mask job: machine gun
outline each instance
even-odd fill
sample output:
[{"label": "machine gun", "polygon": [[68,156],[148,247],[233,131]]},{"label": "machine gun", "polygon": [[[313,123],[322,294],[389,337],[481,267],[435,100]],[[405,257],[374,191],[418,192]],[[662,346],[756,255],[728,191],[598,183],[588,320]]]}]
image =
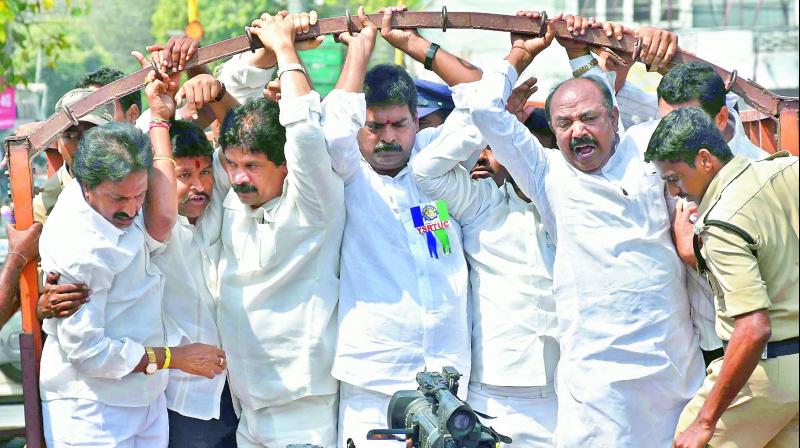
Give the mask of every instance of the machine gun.
[{"label": "machine gun", "polygon": [[495,448],[499,442],[511,444],[511,439],[482,424],[477,416],[492,418],[475,412],[467,403],[457,398],[458,381],[461,376],[453,367],[444,367],[441,374],[433,372],[419,372],[415,378],[419,386],[417,390],[402,390],[394,393],[389,403],[387,415],[390,429],[375,429],[368,432],[367,440],[403,440],[397,436],[405,436],[405,440],[411,440],[414,448]]}]

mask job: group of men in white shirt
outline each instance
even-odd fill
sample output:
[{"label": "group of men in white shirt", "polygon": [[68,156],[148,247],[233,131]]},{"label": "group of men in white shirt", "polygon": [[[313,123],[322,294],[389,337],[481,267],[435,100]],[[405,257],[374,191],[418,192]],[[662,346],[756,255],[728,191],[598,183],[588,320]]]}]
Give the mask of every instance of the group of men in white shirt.
[{"label": "group of men in white shirt", "polygon": [[[415,83],[402,68],[384,64],[366,71],[378,31],[359,9],[360,32],[338,36],[349,49],[337,86],[323,101],[311,88],[292,36],[309,30],[317,15],[263,14],[251,28],[266,47],[245,61],[241,55],[223,69],[220,82],[206,74],[191,79],[180,90],[193,111],[208,105],[221,123],[217,153],[195,125],[169,121],[175,109],[166,96],[177,92],[174,80],[151,80],[148,89],[153,168],[148,176],[146,162],[126,174],[133,195],[109,193],[112,201],[129,200],[131,209],[108,215],[90,193],[104,182],[117,186],[122,180],[111,177],[92,185],[79,170],[58,201],[42,235],[43,270],[61,273],[61,283],[87,283],[91,301],[68,318],[47,320],[41,384],[48,444],[81,443],[75,431],[111,446],[232,446],[282,446],[309,443],[324,446],[382,446],[388,442],[365,440],[367,430],[387,427],[387,406],[393,391],[416,388],[415,373],[453,365],[462,375],[461,395],[477,410],[498,417],[491,425],[521,446],[670,446],[680,412],[698,388],[703,376],[701,351],[719,348],[697,340],[708,328],[709,292],[698,288],[691,300],[690,275],[677,256],[663,182],[642,157],[654,125],[648,123],[621,130],[614,84],[591,60],[587,47],[564,42],[577,78],[560,83],[548,97],[545,112],[559,150],[545,149],[515,115],[534,88],[535,79],[513,89],[519,75],[553,39],[552,29],[543,39],[514,35],[507,59],[483,72],[439,48],[413,32],[390,27],[398,8],[385,8],[380,33],[391,44],[424,64],[452,86],[455,109],[441,126],[418,131]],[[663,115],[671,108],[699,105],[713,116],[732,146],[746,147],[739,120],[730,125],[727,107],[704,104],[695,90],[667,83],[701,73],[711,90],[718,80],[698,65],[667,73],[658,99]],[[278,89],[238,106],[236,100],[259,95],[276,64]],[[90,155],[85,149],[116,125],[105,125],[88,133],[77,160]],[[477,159],[495,159],[492,177],[469,174]],[[655,42],[642,58],[658,65]],[[567,16],[576,34],[588,24]],[[159,206],[154,198],[178,198],[173,204]],[[131,144],[144,154],[149,145],[135,139]],[[66,242],[63,229],[82,237]],[[138,218],[145,191],[149,205]],[[611,24],[604,25],[609,34],[621,32]],[[689,220],[688,207],[675,218]],[[662,35],[666,46],[675,35]]]}]

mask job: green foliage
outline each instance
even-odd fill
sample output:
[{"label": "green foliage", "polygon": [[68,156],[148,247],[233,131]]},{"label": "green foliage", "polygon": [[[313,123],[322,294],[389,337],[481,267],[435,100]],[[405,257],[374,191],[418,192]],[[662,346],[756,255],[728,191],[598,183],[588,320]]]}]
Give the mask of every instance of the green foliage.
[{"label": "green foliage", "polygon": [[56,4],[55,0],[48,0],[33,2],[26,0],[1,0],[0,5],[0,43],[3,47],[0,57],[0,68],[3,74],[0,80],[0,87],[21,83],[25,84],[30,81],[26,68],[35,60],[40,49],[47,65],[54,68],[61,55],[74,44],[68,37],[67,29],[70,19],[89,12],[89,0],[65,0]]}]

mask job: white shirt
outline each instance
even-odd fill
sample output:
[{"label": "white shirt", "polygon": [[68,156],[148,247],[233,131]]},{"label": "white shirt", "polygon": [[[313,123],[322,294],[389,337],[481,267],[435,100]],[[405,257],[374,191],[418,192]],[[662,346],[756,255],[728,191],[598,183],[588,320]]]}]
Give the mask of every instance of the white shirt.
[{"label": "white shirt", "polygon": [[304,396],[335,394],[339,386],[330,373],[336,338],[335,314],[339,285],[339,251],[345,216],[342,181],[333,171],[320,125],[319,94],[313,92],[305,96],[280,100],[280,122],[286,129],[285,157],[288,170],[282,195],[255,209],[242,203],[232,189],[224,198],[221,235],[223,250],[219,266],[220,294],[217,317],[223,348],[227,354],[230,389],[246,408],[255,409],[280,405]]},{"label": "white shirt", "polygon": [[642,123],[659,118],[659,114],[658,101],[656,96],[645,92],[627,80],[616,94],[622,122],[626,129],[637,124]]},{"label": "white shirt", "polygon": [[225,86],[228,93],[229,93],[241,103],[249,99],[255,99],[263,97],[263,91],[270,80],[277,66],[265,69],[251,65],[244,61],[245,54],[241,53],[233,56],[223,64],[220,72],[218,78]]},{"label": "white shirt", "polygon": [[85,200],[78,180],[73,180],[65,188],[46,222],[40,240],[42,267],[44,272],[60,272],[60,283],[85,283],[91,290],[90,300],[69,317],[45,319],[43,329],[48,335],[43,350],[40,374],[40,390],[44,401],[62,398],[78,398],[98,401],[111,406],[137,407],[150,405],[164,392],[169,374],[161,370],[152,375],[131,371],[139,364],[147,346],[164,346],[166,342],[162,313],[163,276],[151,260],[151,253],[164,246],[147,236],[141,213],[127,229],[117,228],[94,210]]},{"label": "white shirt", "polygon": [[458,163],[485,146],[480,134],[469,119],[468,112],[460,108],[464,101],[462,90],[453,95],[457,109],[448,117],[442,133],[428,148],[417,155],[411,164],[420,189],[432,197],[448,201],[452,216],[461,224],[464,249],[469,264],[470,294],[473,313],[472,336],[472,381],[501,386],[541,386],[553,383],[555,367],[558,360],[557,323],[552,287],[552,271],[555,248],[543,226],[540,215],[534,206],[521,200],[509,182],[498,188],[492,179],[472,180],[468,171]]},{"label": "white shirt", "polygon": [[[364,95],[335,90],[327,96],[324,103],[325,131],[334,167],[344,180],[347,217],[341,251],[342,266],[339,311],[339,333],[333,375],[341,381],[386,394],[402,389],[416,389],[415,375],[422,370],[440,371],[443,366],[453,366],[463,375],[462,384],[467,384],[470,367],[470,337],[467,313],[467,268],[462,249],[460,225],[451,218],[446,231],[452,252],[445,254],[440,240],[434,241],[437,258],[429,250],[427,235],[419,232],[415,225],[411,209],[434,200],[419,189],[408,165],[394,177],[377,174],[362,157],[354,133],[364,125],[366,110]],[[435,128],[418,133],[411,158],[430,142],[437,133]]]},{"label": "white shirt", "polygon": [[566,446],[669,446],[681,411],[703,381],[702,361],[689,316],[683,268],[671,240],[669,219],[663,195],[664,185],[658,175],[647,170],[638,151],[620,144],[604,167],[592,174],[580,172],[559,151],[545,150],[519,121],[505,111],[505,102],[518,75],[506,60],[484,72],[479,88],[468,98],[472,119],[492,147],[497,160],[507,168],[523,192],[532,199],[556,243],[554,284],[561,350],[558,372],[559,428],[557,443]]},{"label": "white shirt", "polygon": [[[694,269],[686,266],[686,287],[691,307],[692,318],[694,327],[699,337],[700,347],[704,350],[711,351],[722,347],[722,341],[718,336],[715,329],[716,315],[713,292],[710,288],[707,280]],[[738,115],[733,109],[729,109],[729,115],[734,121],[734,137],[727,143],[734,156],[740,155],[751,160],[758,160],[768,156],[767,153],[750,142],[746,135]],[[626,143],[634,146],[639,153],[643,155],[656,128],[660,122],[660,118],[628,128],[625,137]],[[674,206],[678,199],[667,197],[669,213],[674,212]],[[675,217],[671,215],[671,220]]]},{"label": "white shirt", "polygon": [[[153,262],[165,275],[164,310],[169,346],[185,345],[191,343],[201,343],[221,347],[216,321],[216,298],[209,292],[216,289],[216,272],[219,254],[206,247],[201,232],[204,216],[198,219],[197,226],[190,224],[187,218],[179,215],[165,249],[153,257]],[[204,420],[219,418],[221,394],[225,383],[225,375],[218,375],[211,379],[186,373],[172,368],[169,373],[169,381],[166,391],[167,407],[185,416]]]}]

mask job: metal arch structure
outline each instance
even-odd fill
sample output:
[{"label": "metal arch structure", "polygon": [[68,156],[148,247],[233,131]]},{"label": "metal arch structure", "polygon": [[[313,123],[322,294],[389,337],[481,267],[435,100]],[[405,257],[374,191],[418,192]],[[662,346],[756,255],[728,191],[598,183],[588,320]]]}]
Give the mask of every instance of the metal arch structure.
[{"label": "metal arch structure", "polygon": [[[34,195],[30,158],[81,117],[97,107],[141,89],[151,68],[144,68],[93,92],[63,111],[54,114],[27,135],[9,137],[4,142],[8,157],[12,194],[15,207],[16,227],[26,229],[33,224],[32,200]],[[637,39],[626,35],[621,42],[607,36],[602,30],[589,29],[585,35],[573,36],[564,21],[548,20],[546,13],[539,21],[516,16],[471,12],[449,12],[444,7],[441,12],[405,12],[392,16],[392,26],[401,29],[471,29],[518,33],[543,36],[547,23],[552,23],[558,38],[582,42],[595,47],[607,47],[617,52],[631,54],[636,58],[638,52]],[[739,95],[755,109],[744,119],[748,134],[756,143],[763,142],[765,149],[772,151],[785,149],[797,156],[800,145],[798,138],[798,98],[779,96],[754,82],[738,77],[735,70],[728,71],[680,49],[672,60],[671,65],[695,61],[710,65],[725,80],[728,88]],[[25,409],[27,445],[32,448],[44,447],[38,384],[42,342],[41,329],[37,317],[38,286],[36,263],[30,263],[23,269],[20,287],[23,321],[23,332],[20,336],[25,397]],[[263,45],[245,28],[245,34],[200,48],[184,70],[247,51],[254,51]],[[361,27],[348,12],[345,16],[322,19],[297,40],[312,39],[321,35],[359,32]],[[367,17],[380,28],[382,14],[371,14]]]}]

